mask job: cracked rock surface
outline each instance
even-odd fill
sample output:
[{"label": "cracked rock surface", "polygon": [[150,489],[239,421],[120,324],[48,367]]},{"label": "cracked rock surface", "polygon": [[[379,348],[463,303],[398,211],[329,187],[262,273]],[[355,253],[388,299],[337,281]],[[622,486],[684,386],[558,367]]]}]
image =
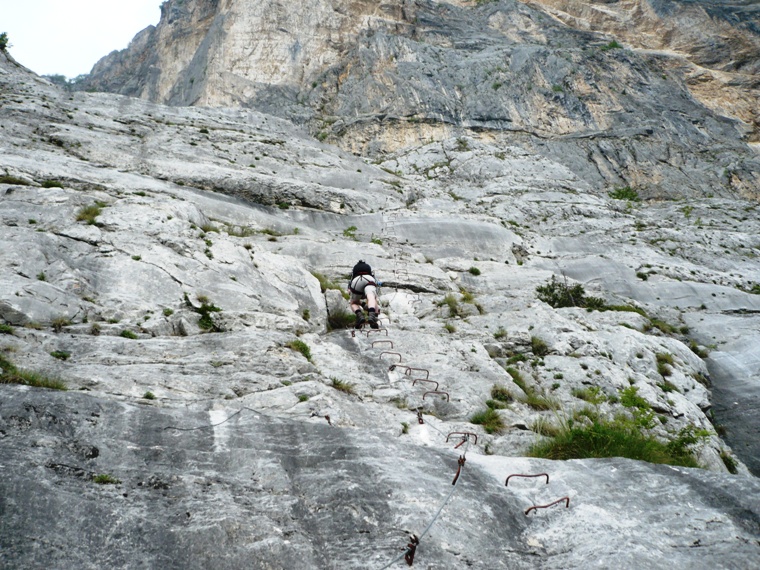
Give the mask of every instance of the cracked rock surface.
[{"label": "cracked rock surface", "polygon": [[[543,149],[528,151],[484,134],[448,137],[370,161],[319,142],[290,122],[251,110],[168,107],[118,95],[63,92],[0,53],[0,351],[3,365],[0,388],[0,567],[380,568],[403,553],[411,532],[419,536],[444,507],[417,550],[417,564],[445,568],[516,568],[629,567],[748,568],[760,553],[757,414],[760,282],[757,204],[738,195],[672,200],[614,200]],[[691,449],[702,468],[671,467],[618,458],[556,461],[526,457],[533,445],[589,406],[605,417],[630,412],[620,400],[633,391],[653,417],[648,432],[666,443],[688,428],[705,435]],[[352,335],[336,324],[347,306],[340,292],[354,262],[368,260],[382,282],[382,332]],[[535,293],[552,278],[577,284],[615,310],[551,307]],[[504,388],[511,401],[496,411],[505,427],[491,434],[469,420],[491,400],[494,387]],[[8,364],[64,383],[68,392],[5,384]],[[503,482],[512,473],[548,473],[549,483],[536,479]],[[526,514],[524,510],[563,498],[570,501]],[[456,487],[451,486],[462,454],[467,456]],[[548,410],[530,403],[531,394],[551,403]],[[463,443],[452,431],[476,434]]]}]

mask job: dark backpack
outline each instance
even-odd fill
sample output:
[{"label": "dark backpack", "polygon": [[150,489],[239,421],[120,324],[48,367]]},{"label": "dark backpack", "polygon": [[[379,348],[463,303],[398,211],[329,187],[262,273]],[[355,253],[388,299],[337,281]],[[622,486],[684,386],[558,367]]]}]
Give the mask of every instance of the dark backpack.
[{"label": "dark backpack", "polygon": [[360,275],[367,274],[371,275],[372,273],[371,266],[367,263],[361,260],[354,266],[353,271],[352,278]]}]

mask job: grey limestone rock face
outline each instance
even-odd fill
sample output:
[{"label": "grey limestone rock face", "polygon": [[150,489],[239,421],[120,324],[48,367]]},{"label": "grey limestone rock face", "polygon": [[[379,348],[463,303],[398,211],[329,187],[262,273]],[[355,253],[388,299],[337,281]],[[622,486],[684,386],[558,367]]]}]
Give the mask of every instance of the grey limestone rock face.
[{"label": "grey limestone rock face", "polygon": [[[760,486],[755,478],[738,478],[730,485],[696,471],[613,460],[559,463],[519,458],[470,455],[452,492],[457,454],[410,446],[379,432],[333,428],[322,422],[302,423],[275,418],[249,407],[172,409],[116,402],[74,393],[55,395],[18,387],[4,389],[0,409],[4,473],[0,483],[3,516],[0,520],[0,561],[9,567],[41,568],[46,567],[159,566],[169,568],[380,568],[400,556],[410,533],[418,532],[445,506],[430,533],[423,537],[415,557],[420,566],[490,568],[567,568],[592,559],[594,567],[624,566],[714,568],[717,560],[720,567],[750,567],[758,552]],[[524,510],[559,498],[568,497],[570,505],[524,515]],[[514,478],[504,487],[504,480],[513,473],[549,471],[549,481]]]},{"label": "grey limestone rock face", "polygon": [[[747,568],[758,555],[757,454],[757,328],[760,242],[756,203],[740,198],[696,198],[685,201],[611,199],[544,148],[515,146],[487,133],[450,136],[372,162],[316,140],[287,120],[249,110],[165,106],[112,94],[66,93],[28,72],[0,52],[0,387],[0,567],[133,567],[381,568],[404,553],[410,532],[420,535],[444,506],[415,553],[417,565],[446,568],[563,568],[624,565],[632,567]],[[552,461],[526,457],[570,416],[631,414],[620,399],[633,391],[653,417],[645,433],[669,443],[688,429],[700,436],[689,448],[703,469],[658,466],[627,459]],[[381,282],[381,330],[375,333],[328,328],[328,317],[346,305],[340,291],[357,259],[368,260]],[[553,277],[579,285],[614,309],[552,308],[535,291]],[[13,367],[64,382],[69,392],[4,384]],[[492,434],[471,421],[490,401],[505,426]],[[550,484],[535,479],[504,484],[509,473],[550,473]],[[571,502],[526,514],[525,510],[563,497]],[[509,394],[503,407],[492,402],[495,387]],[[457,487],[451,485],[462,454],[467,458]],[[547,399],[552,410],[531,405],[530,394]],[[477,435],[463,443],[455,431]]]},{"label": "grey limestone rock face", "polygon": [[[592,33],[581,16],[563,18],[564,24],[539,9],[541,3],[409,1],[390,3],[315,0],[299,3],[297,11],[283,7],[279,1],[222,3],[197,0],[165,3],[160,24],[141,33],[127,50],[109,55],[98,63],[83,87],[113,91],[173,105],[235,106],[250,107],[307,124],[311,132],[355,153],[374,158],[417,147],[430,139],[438,141],[485,131],[507,144],[552,158],[600,191],[629,185],[654,198],[716,195],[758,197],[758,157],[746,144],[757,140],[758,93],[751,62],[760,51],[753,10],[708,4],[706,11],[677,3],[626,2],[618,12],[622,25],[614,16],[595,18]],[[687,30],[673,44],[701,45],[693,59],[716,70],[715,77],[732,65],[741,66],[741,81],[716,79],[666,49],[644,50],[649,44],[625,33],[635,50],[610,41],[603,31],[613,33],[626,25],[629,11],[646,13],[634,17],[640,36],[665,34],[659,30]],[[570,14],[579,6],[596,14],[586,1],[568,6]],[[546,2],[552,15],[566,8]],[[707,52],[719,61],[706,62]],[[718,34],[711,27],[720,21]]]}]

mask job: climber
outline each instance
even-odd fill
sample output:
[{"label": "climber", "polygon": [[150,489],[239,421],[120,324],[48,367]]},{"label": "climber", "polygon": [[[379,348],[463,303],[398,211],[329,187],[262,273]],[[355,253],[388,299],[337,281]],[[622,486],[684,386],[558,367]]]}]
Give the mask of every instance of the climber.
[{"label": "climber", "polygon": [[368,310],[368,319],[370,327],[377,330],[379,327],[378,319],[379,311],[377,295],[377,288],[379,284],[372,272],[370,265],[361,259],[353,268],[352,277],[349,283],[348,288],[350,295],[350,306],[356,317],[355,329],[360,329],[366,321],[361,303],[365,298]]}]

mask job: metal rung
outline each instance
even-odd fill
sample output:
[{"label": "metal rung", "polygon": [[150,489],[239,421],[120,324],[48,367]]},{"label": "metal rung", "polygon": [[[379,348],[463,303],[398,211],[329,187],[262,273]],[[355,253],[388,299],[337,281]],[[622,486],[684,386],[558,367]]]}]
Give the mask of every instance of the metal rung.
[{"label": "metal rung", "polygon": [[[381,352],[378,358],[382,358],[382,356],[387,354],[391,355],[398,356],[399,360],[400,363],[402,359],[402,354],[396,352],[384,351],[385,352]],[[395,366],[393,366],[388,370],[392,370]]]},{"label": "metal rung", "polygon": [[434,391],[435,390],[437,391],[439,387],[439,383],[437,381],[420,378],[414,379],[412,386],[413,385],[414,386],[418,382],[422,382],[431,383],[435,385]]},{"label": "metal rung", "polygon": [[428,394],[436,394],[445,395],[448,403],[449,400],[450,402],[450,397],[448,393],[449,392],[441,391],[428,391],[423,394],[423,400],[425,399]]},{"label": "metal rung", "polygon": [[509,486],[508,485],[510,478],[514,477],[529,478],[542,477],[546,477],[546,484],[550,483],[549,482],[549,475],[546,473],[540,473],[538,474],[513,474],[507,477],[505,482],[505,486]]},{"label": "metal rung", "polygon": [[569,503],[570,499],[566,496],[546,505],[535,505],[529,508],[525,511],[525,515],[528,515],[530,511],[540,509],[547,508],[564,501],[566,502],[566,508],[569,508]]}]

